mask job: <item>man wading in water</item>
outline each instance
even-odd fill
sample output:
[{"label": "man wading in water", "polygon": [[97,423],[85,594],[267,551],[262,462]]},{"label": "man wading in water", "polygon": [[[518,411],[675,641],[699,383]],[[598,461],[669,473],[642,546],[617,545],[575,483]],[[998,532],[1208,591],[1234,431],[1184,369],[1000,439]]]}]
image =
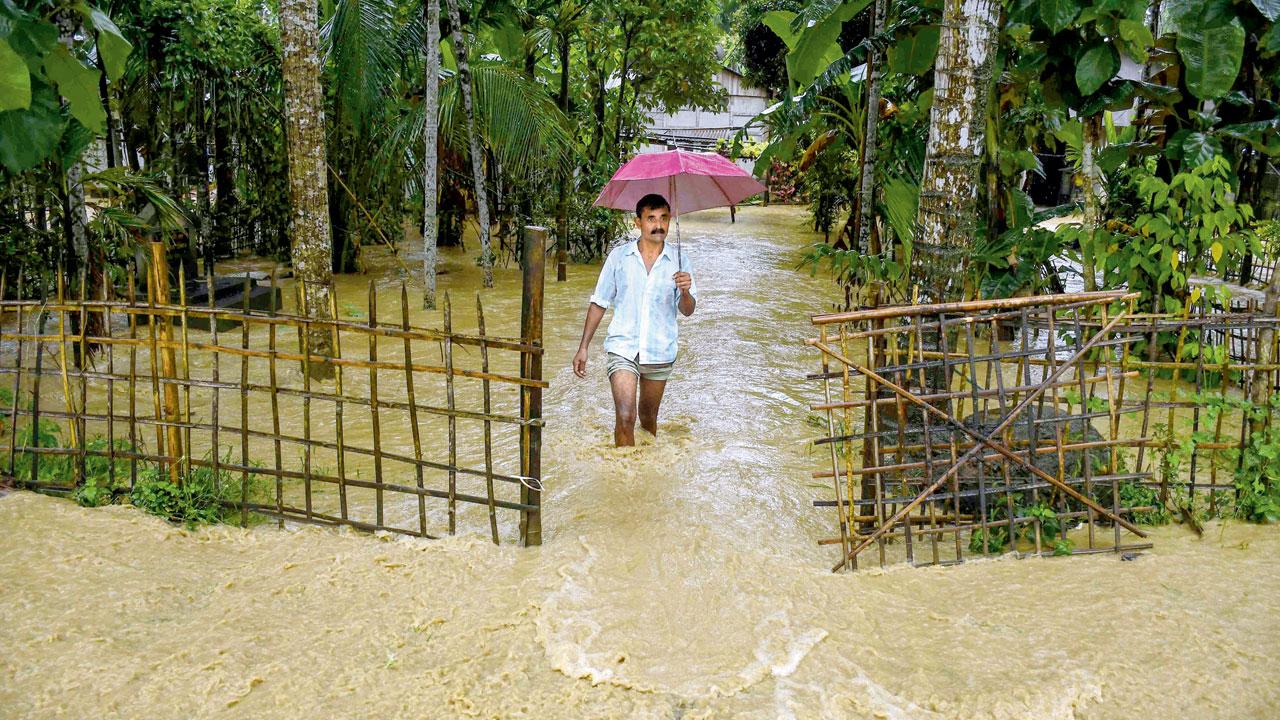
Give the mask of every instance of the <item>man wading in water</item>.
[{"label": "man wading in water", "polygon": [[634,446],[634,427],[637,415],[637,384],[639,388],[638,413],[641,427],[656,436],[658,411],[677,352],[677,310],[686,317],[692,315],[696,306],[697,291],[686,259],[677,267],[677,250],[665,241],[671,217],[668,202],[660,195],[648,194],[637,203],[635,223],[640,232],[640,238],[614,248],[605,262],[589,305],[580,346],[573,360],[574,373],[585,379],[589,345],[607,309],[613,305],[614,311],[604,345],[607,355],[607,370],[615,406],[615,441],[617,446]]}]

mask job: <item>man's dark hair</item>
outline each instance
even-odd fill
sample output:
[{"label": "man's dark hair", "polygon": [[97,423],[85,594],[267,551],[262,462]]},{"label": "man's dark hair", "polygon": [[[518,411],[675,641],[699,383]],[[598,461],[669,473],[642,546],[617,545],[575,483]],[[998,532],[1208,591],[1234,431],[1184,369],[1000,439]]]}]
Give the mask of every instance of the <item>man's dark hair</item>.
[{"label": "man's dark hair", "polygon": [[639,218],[646,209],[665,209],[670,213],[670,206],[666,199],[661,195],[655,193],[651,193],[644,196],[637,202],[636,209],[636,216]]}]

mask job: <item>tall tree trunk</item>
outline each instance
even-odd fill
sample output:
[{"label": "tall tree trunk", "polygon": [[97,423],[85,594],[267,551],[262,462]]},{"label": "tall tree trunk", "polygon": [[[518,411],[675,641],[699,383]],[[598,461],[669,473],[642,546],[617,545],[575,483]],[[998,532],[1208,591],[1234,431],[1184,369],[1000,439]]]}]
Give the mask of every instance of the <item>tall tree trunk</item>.
[{"label": "tall tree trunk", "polygon": [[208,150],[209,140],[206,96],[208,87],[202,77],[196,84],[198,93],[195,111],[195,134],[198,177],[196,186],[199,212],[197,231],[197,246],[204,259],[206,275],[212,275],[215,259],[211,238],[212,215],[209,188],[209,172],[210,158]]},{"label": "tall tree trunk", "polygon": [[624,17],[622,27],[624,38],[624,44],[622,56],[616,115],[615,130],[613,148],[615,157],[619,156],[619,150],[621,143],[621,137],[628,77],[630,69],[630,53],[634,30],[627,27],[627,18]]},{"label": "tall tree trunk", "polygon": [[235,191],[231,122],[232,114],[227,104],[227,95],[220,83],[215,85],[213,96],[214,108],[212,114],[214,151],[213,158],[213,172],[216,191],[216,203],[213,213],[213,253],[215,257],[228,255],[232,252],[237,199]]},{"label": "tall tree trunk", "polygon": [[[568,214],[569,188],[573,176],[566,171],[561,177],[557,210],[557,263],[556,280],[560,282],[567,280],[568,239]],[[563,114],[568,117],[571,42],[569,32],[561,32],[558,38],[558,45],[560,65],[560,86],[558,104]]]},{"label": "tall tree trunk", "polygon": [[[857,232],[857,242],[855,246],[859,252],[868,252],[871,226],[874,216],[874,179],[877,156],[877,135],[882,76],[882,54],[878,51],[879,44],[872,41],[868,63],[870,71],[866,110],[866,121],[863,145],[859,204],[856,224]],[[871,23],[871,35],[874,40],[884,31],[886,0],[876,0]]]},{"label": "tall tree trunk", "polygon": [[1082,119],[1082,156],[1081,168],[1083,179],[1083,228],[1089,239],[1081,246],[1083,283],[1085,291],[1095,291],[1097,287],[1097,273],[1094,250],[1096,246],[1096,235],[1103,221],[1103,212],[1106,195],[1101,169],[1097,162],[1097,157],[1102,148],[1104,130],[1101,115],[1093,115]]},{"label": "tall tree trunk", "polygon": [[[87,214],[82,181],[83,171],[83,152],[65,172],[62,197],[63,207],[63,230],[65,246],[64,270],[68,288],[75,288],[79,271],[88,261]],[[80,25],[80,17],[78,13],[69,10],[58,13],[56,20],[59,29],[59,41],[74,56],[73,49],[75,34]]]},{"label": "tall tree trunk", "polygon": [[915,237],[914,279],[932,300],[948,300],[963,296],[968,252],[972,245],[977,223],[978,172],[983,156],[988,89],[995,55],[1000,4],[994,0],[945,0],[941,35],[935,68],[935,99],[932,107]]},{"label": "tall tree trunk", "polygon": [[426,60],[424,74],[424,208],[422,233],[424,245],[424,309],[434,309],[436,305],[436,276],[438,233],[437,207],[439,170],[438,164],[439,86],[440,58],[440,19],[439,0],[426,0]]},{"label": "tall tree trunk", "polygon": [[476,131],[472,101],[472,83],[466,44],[463,34],[457,0],[447,0],[449,17],[452,28],[452,36],[457,63],[459,80],[465,114],[476,200],[481,247],[484,287],[493,288],[493,254],[491,248],[488,202],[484,182],[483,156]]},{"label": "tall tree trunk", "polygon": [[[310,0],[282,0],[280,10],[286,130],[291,210],[291,248],[295,274],[304,285],[303,310],[307,316],[322,320],[330,320],[331,253],[324,138],[325,122],[320,80],[320,59],[317,49],[317,6]],[[332,356],[331,332],[321,324],[307,335],[307,350],[310,355]],[[310,363],[314,376],[326,377],[332,374],[332,366],[326,363]]]},{"label": "tall tree trunk", "polygon": [[588,155],[588,159],[593,163],[598,160],[603,142],[606,112],[606,75],[597,58],[597,54],[589,47],[586,53],[588,73],[595,81],[595,91],[593,95],[593,113],[594,121]]},{"label": "tall tree trunk", "polygon": [[107,75],[104,62],[99,54],[98,60],[99,74],[99,90],[100,96],[106,116],[105,133],[106,163],[108,168],[113,168],[117,166],[117,156],[116,135],[110,99],[110,93],[107,80]]}]

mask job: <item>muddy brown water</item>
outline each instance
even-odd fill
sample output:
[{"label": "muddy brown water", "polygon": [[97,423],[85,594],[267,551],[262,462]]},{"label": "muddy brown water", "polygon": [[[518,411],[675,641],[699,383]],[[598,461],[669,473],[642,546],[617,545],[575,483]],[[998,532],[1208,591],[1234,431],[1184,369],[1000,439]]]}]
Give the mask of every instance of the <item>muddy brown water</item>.
[{"label": "muddy brown water", "polygon": [[[596,267],[571,266],[569,283],[546,285],[546,410],[544,547],[489,544],[483,507],[461,517],[459,536],[433,541],[312,528],[177,528],[124,506],[87,510],[61,500],[18,491],[0,498],[0,717],[969,718],[1265,718],[1280,715],[1280,535],[1272,526],[1211,524],[1202,539],[1177,526],[1154,531],[1155,549],[1128,563],[1112,556],[970,562],[958,567],[831,574],[832,549],[814,543],[831,532],[830,510],[814,510],[808,476],[823,460],[807,445],[815,430],[804,422],[818,389],[800,380],[818,361],[800,341],[810,333],[806,316],[831,300],[828,280],[793,269],[811,236],[799,208],[744,208],[733,225],[725,212],[701,213],[682,222],[702,290],[698,312],[681,326],[681,356],[664,405],[659,434],[628,450],[609,447],[612,421],[598,335],[587,381],[576,381],[569,367]],[[484,298],[491,331],[515,334],[519,279],[508,269]],[[479,278],[466,253],[447,253],[441,286],[469,309]],[[372,262],[382,293],[397,294],[396,279]],[[367,279],[347,277],[346,288],[359,296]],[[503,539],[515,539],[514,517],[504,517]],[[432,315],[415,310],[415,323],[434,324]]]}]

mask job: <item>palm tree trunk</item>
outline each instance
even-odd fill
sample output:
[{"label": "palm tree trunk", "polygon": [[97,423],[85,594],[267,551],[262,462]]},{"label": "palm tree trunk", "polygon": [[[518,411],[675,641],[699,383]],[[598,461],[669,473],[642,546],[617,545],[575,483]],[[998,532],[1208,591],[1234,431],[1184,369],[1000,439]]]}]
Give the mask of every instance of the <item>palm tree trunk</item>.
[{"label": "palm tree trunk", "polygon": [[[317,7],[308,0],[282,0],[280,8],[281,42],[283,53],[282,75],[284,82],[285,116],[291,208],[291,248],[295,273],[304,286],[303,310],[307,316],[322,320],[330,320],[330,287],[332,280],[332,267],[324,141],[324,111],[320,80],[320,59],[317,49]],[[307,335],[308,354],[332,356],[331,333],[322,323]],[[310,363],[313,373],[320,378],[332,374],[332,367],[326,363]]]},{"label": "palm tree trunk", "polygon": [[[557,266],[556,277],[558,283],[567,280],[568,213],[569,186],[573,176],[566,171],[561,178],[557,211]],[[571,46],[569,32],[563,32],[559,36],[560,84],[558,103],[563,115],[568,116],[570,57]]]},{"label": "palm tree trunk", "polygon": [[[877,156],[877,134],[882,76],[882,58],[877,45],[874,41],[868,63],[870,71],[866,110],[866,121],[863,145],[860,192],[856,225],[857,239],[856,248],[861,252],[868,252],[871,225],[873,221],[874,179]],[[885,0],[876,0],[871,30],[873,39],[884,31],[886,4]]]},{"label": "palm tree trunk", "polygon": [[996,45],[1000,4],[994,0],[946,0],[938,54],[935,66],[935,98],[931,113],[915,238],[915,280],[932,300],[951,300],[964,294],[963,282],[968,251],[972,244],[977,224],[978,169],[983,159],[986,110]]},{"label": "palm tree trunk", "polygon": [[1088,237],[1081,247],[1083,282],[1084,291],[1093,291],[1097,289],[1097,277],[1094,250],[1096,243],[1096,236],[1103,219],[1103,205],[1105,201],[1105,189],[1100,167],[1097,162],[1097,155],[1102,148],[1103,132],[1101,115],[1094,115],[1082,119],[1082,140],[1081,169],[1083,177],[1083,228]]},{"label": "palm tree trunk", "polygon": [[462,30],[457,0],[447,0],[449,17],[452,28],[452,35],[458,68],[459,80],[465,114],[476,200],[481,247],[484,287],[493,288],[493,255],[491,250],[488,203],[484,182],[483,157],[476,132],[472,100],[472,85],[467,50]]},{"label": "palm tree trunk", "polygon": [[424,208],[422,233],[424,245],[424,309],[436,308],[436,276],[438,233],[437,204],[438,198],[438,152],[440,44],[440,19],[439,0],[426,0],[426,60],[424,74]]}]

